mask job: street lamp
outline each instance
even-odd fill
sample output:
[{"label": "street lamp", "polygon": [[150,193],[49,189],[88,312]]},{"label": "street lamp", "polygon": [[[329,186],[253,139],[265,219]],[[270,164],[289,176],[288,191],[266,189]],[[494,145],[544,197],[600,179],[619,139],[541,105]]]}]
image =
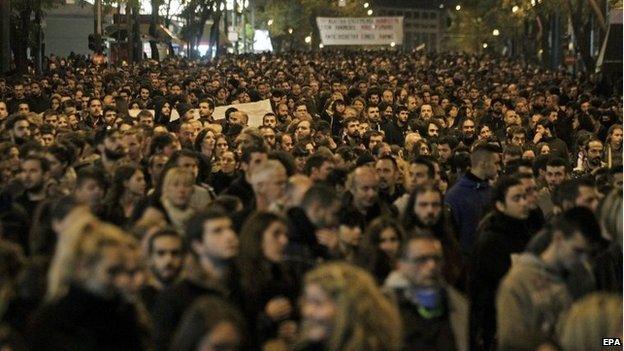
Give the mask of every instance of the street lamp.
[{"label": "street lamp", "polygon": [[274,21],[272,20],[274,19],[270,19],[267,21],[267,25],[270,26],[272,25]]},{"label": "street lamp", "polygon": [[500,35],[500,31],[498,29],[494,29],[492,33],[494,37],[495,36],[499,36]]},{"label": "street lamp", "polygon": [[512,13],[515,13],[519,11],[519,6],[515,5],[512,7]]},{"label": "street lamp", "polygon": [[483,43],[482,46],[485,50],[488,46],[488,44],[487,43]]},{"label": "street lamp", "polygon": [[460,11],[461,9],[461,5],[456,5],[455,9],[457,10],[455,11]]},{"label": "street lamp", "polygon": [[371,9],[370,8],[367,12],[367,13],[370,17],[373,13],[373,10]]},{"label": "street lamp", "polygon": [[363,6],[364,8],[368,8],[370,6],[368,2],[364,3]]}]

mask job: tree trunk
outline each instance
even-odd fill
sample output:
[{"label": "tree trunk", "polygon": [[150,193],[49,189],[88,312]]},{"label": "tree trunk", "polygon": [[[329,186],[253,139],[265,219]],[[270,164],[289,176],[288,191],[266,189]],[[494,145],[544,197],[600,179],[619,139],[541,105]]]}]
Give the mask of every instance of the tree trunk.
[{"label": "tree trunk", "polygon": [[132,13],[133,17],[133,22],[132,41],[134,48],[134,58],[133,62],[140,62],[143,58],[142,42],[141,38],[140,29],[140,13],[139,15],[140,8],[140,4],[138,0],[134,0],[133,5]]},{"label": "tree trunk", "polygon": [[587,72],[593,72],[595,65],[594,59],[591,55],[591,23],[588,16],[588,12],[583,20],[583,7],[585,3],[584,1],[577,1],[575,7],[572,6],[571,0],[567,0],[568,11],[572,25],[573,32],[576,39],[576,47],[580,54]]},{"label": "tree trunk", "polygon": [[16,70],[19,73],[28,73],[28,62],[27,53],[30,34],[30,16],[32,12],[32,8],[30,6],[30,2],[27,2],[26,8],[19,12],[19,23],[16,29],[17,33],[13,33],[12,36],[16,41],[14,45],[14,54]]},{"label": "tree trunk", "polygon": [[37,0],[35,4],[36,4],[35,13],[35,29],[34,51],[33,49],[35,64],[36,72],[41,75],[42,72],[42,62],[43,58],[42,47],[42,28],[41,24],[42,18],[42,7],[41,0]]},{"label": "tree trunk", "polygon": [[131,0],[126,3],[126,20],[127,26],[126,41],[128,53],[127,58],[129,64],[133,62],[134,56],[134,50],[132,36],[133,21],[132,18],[132,7]]},{"label": "tree trunk", "polygon": [[159,61],[159,55],[157,43],[157,34],[158,16],[159,18],[158,10],[160,6],[160,0],[151,0],[151,11],[150,22],[149,33],[151,37],[150,44],[151,54],[151,58],[154,60]]},{"label": "tree trunk", "polygon": [[[209,44],[210,42],[209,54],[209,58],[212,58],[212,54],[214,50],[215,56],[219,56],[220,52],[219,46],[220,36],[220,24],[221,20],[222,12],[218,6],[218,10],[213,14],[213,24],[211,27]],[[219,4],[216,5],[219,6]]]}]

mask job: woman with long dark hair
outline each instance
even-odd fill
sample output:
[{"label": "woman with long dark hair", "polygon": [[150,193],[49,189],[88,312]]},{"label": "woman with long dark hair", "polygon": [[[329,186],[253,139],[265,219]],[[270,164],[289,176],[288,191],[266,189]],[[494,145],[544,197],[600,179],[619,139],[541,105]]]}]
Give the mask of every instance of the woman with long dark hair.
[{"label": "woman with long dark hair", "polygon": [[359,265],[367,270],[375,277],[378,284],[382,285],[389,273],[394,270],[400,253],[401,244],[406,237],[399,222],[389,217],[379,217],[370,223],[365,232],[362,244],[360,249],[358,261]]},{"label": "woman with long dark hair", "polygon": [[121,227],[126,227],[130,224],[130,220],[137,204],[143,199],[146,191],[146,179],[143,170],[136,166],[127,165],[118,167],[115,172],[112,185],[109,190],[104,202],[104,210],[101,217],[105,220]]},{"label": "woman with long dark hair", "polygon": [[199,159],[199,181],[206,184],[211,184],[212,176],[211,178],[212,170],[212,166],[215,160],[216,133],[211,128],[206,128],[199,132],[195,140],[194,147]]},{"label": "woman with long dark hair", "polygon": [[186,312],[183,316],[172,342],[170,350],[175,351],[217,351],[221,350],[236,351],[243,350],[243,328],[244,322],[242,317],[239,312],[225,301],[215,297],[204,297],[197,300]]},{"label": "woman with long dark hair", "polygon": [[267,212],[258,212],[248,218],[241,230],[240,241],[239,270],[241,278],[241,284],[244,294],[244,309],[251,331],[254,346],[259,349],[267,341],[278,336],[284,338],[293,337],[285,331],[294,331],[294,325],[295,300],[298,294],[298,284],[288,266],[284,262],[284,251],[288,242],[288,232],[287,225],[284,219],[274,214]]}]

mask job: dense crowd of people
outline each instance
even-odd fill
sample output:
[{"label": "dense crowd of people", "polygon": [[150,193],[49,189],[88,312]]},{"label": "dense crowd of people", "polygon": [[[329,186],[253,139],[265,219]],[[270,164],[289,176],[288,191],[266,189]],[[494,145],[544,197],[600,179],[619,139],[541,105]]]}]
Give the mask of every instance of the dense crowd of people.
[{"label": "dense crowd of people", "polygon": [[[129,65],[95,65],[85,60],[51,57],[44,74],[0,78],[0,350],[323,350],[330,351],[475,350],[598,350],[603,338],[622,338],[622,96],[618,86],[611,97],[601,93],[595,75],[571,76],[564,70],[552,71],[502,57],[405,52],[329,51],[325,52],[228,56],[207,62],[173,59]],[[269,99],[273,111],[253,126],[242,104]],[[231,105],[222,120],[214,118],[215,107]]]}]

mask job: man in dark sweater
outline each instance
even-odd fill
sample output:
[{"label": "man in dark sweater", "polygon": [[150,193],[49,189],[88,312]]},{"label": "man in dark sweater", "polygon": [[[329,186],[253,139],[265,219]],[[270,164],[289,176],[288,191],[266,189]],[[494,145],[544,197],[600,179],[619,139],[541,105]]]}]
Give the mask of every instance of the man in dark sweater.
[{"label": "man in dark sweater", "polygon": [[472,302],[470,318],[472,345],[474,350],[488,350],[492,348],[496,329],[495,294],[500,281],[511,266],[511,254],[518,253],[524,250],[531,237],[529,233],[529,204],[526,197],[526,189],[521,180],[515,177],[504,177],[499,180],[493,190],[493,200],[495,209],[486,216],[480,224],[477,233],[477,239],[473,255],[469,283],[469,295]]}]

